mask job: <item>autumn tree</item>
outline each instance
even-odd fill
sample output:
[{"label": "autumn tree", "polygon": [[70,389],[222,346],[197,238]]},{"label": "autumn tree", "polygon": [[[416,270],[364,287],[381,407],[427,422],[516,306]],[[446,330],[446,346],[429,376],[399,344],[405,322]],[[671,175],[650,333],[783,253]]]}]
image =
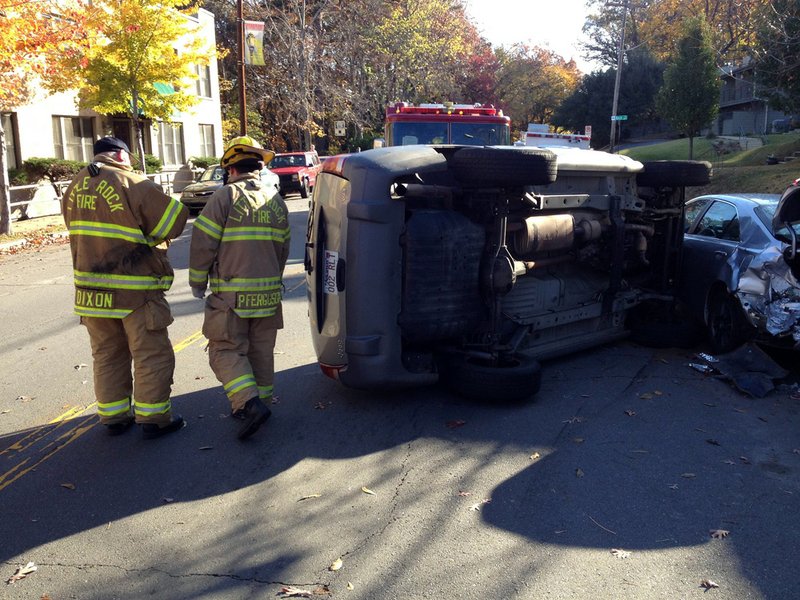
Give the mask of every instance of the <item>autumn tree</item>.
[{"label": "autumn tree", "polygon": [[[58,67],[56,59],[76,44],[81,42],[84,36],[84,24],[83,0],[66,1],[32,0],[21,2],[14,0],[0,0],[0,73],[2,80],[0,87],[0,113],[28,104],[35,96],[38,88],[42,83],[63,80],[65,75]],[[0,118],[0,234],[6,234],[11,232],[10,209],[10,195],[5,132]]]},{"label": "autumn tree", "polygon": [[547,49],[522,45],[516,45],[509,49],[499,49],[497,53],[500,63],[497,86],[497,92],[500,104],[512,119],[512,129],[524,131],[528,124],[535,122],[541,123],[549,122],[556,108],[577,89],[581,78],[581,74],[574,61],[566,61],[560,56]]},{"label": "autumn tree", "polygon": [[800,111],[800,4],[795,0],[775,0],[763,8],[757,32],[757,42],[754,49],[756,82],[760,85],[759,94],[766,96],[774,107],[790,113]]},{"label": "autumn tree", "polygon": [[51,82],[48,86],[53,92],[79,88],[80,107],[92,109],[101,114],[126,114],[134,124],[140,164],[144,170],[143,119],[148,118],[169,122],[175,113],[187,110],[199,100],[188,88],[196,77],[195,65],[206,65],[214,50],[203,47],[196,25],[181,16],[189,14],[197,8],[182,0],[93,0],[91,18],[87,25],[87,45],[61,56],[60,66],[68,77],[66,81]]},{"label": "autumn tree", "polygon": [[589,12],[583,30],[588,41],[583,44],[585,56],[609,67],[615,67],[623,12],[626,11],[625,50],[645,47],[657,60],[664,61],[671,55],[674,41],[681,37],[684,23],[692,17],[702,16],[709,25],[711,44],[718,64],[739,60],[753,44],[754,39],[756,18],[762,8],[770,4],[768,0],[660,0],[588,0],[587,5]]},{"label": "autumn tree", "polygon": [[721,83],[712,45],[710,29],[702,16],[686,21],[683,35],[678,42],[674,58],[666,68],[663,85],[657,97],[657,106],[659,113],[663,116],[677,129],[685,134],[689,139],[689,158],[693,158],[693,138],[717,116],[719,108],[719,92]]}]

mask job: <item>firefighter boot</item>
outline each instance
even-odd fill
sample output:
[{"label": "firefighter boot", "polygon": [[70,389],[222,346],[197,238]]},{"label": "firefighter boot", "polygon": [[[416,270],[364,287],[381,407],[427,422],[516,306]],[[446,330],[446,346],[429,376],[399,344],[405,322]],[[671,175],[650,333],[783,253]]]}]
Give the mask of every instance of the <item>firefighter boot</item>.
[{"label": "firefighter boot", "polygon": [[118,436],[124,433],[132,426],[135,418],[131,417],[123,421],[114,423],[106,424],[105,426],[107,435],[112,436]]},{"label": "firefighter boot", "polygon": [[142,425],[142,437],[145,439],[154,439],[168,434],[177,431],[187,425],[181,415],[172,415],[170,421],[167,425],[161,426],[151,423],[146,423]]},{"label": "firefighter boot", "polygon": [[271,410],[257,397],[253,397],[245,404],[244,408],[235,412],[234,417],[243,421],[237,435],[238,439],[243,440],[249,437],[257,431],[263,423],[265,423],[271,414]]}]

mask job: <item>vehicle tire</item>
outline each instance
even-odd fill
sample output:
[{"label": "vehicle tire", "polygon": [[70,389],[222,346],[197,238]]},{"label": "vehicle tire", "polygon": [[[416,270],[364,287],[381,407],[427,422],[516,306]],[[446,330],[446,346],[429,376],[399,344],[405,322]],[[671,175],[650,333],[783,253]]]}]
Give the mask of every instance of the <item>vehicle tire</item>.
[{"label": "vehicle tire", "polygon": [[706,185],[710,182],[711,170],[711,163],[704,161],[690,161],[671,160],[667,161],[643,161],[644,171],[637,174],[637,185],[647,187],[677,187]]},{"label": "vehicle tire", "polygon": [[527,399],[538,392],[541,386],[541,367],[538,361],[520,354],[502,357],[495,363],[482,359],[465,355],[451,355],[445,358],[440,369],[443,383],[454,392],[463,397],[474,400],[500,402],[513,402]]},{"label": "vehicle tire", "polygon": [[713,351],[720,354],[729,352],[739,347],[753,336],[753,329],[748,323],[742,307],[738,300],[725,290],[717,289],[712,291],[709,297],[707,308],[707,321],[708,341]]},{"label": "vehicle tire", "polygon": [[551,151],[535,148],[464,147],[456,151],[452,157],[450,166],[457,180],[466,187],[518,187],[528,185],[541,185],[553,183],[556,179],[557,171],[556,157]]},{"label": "vehicle tire", "polygon": [[304,179],[303,178],[301,185],[300,193],[301,197],[305,199],[309,197],[309,191],[308,180]]}]

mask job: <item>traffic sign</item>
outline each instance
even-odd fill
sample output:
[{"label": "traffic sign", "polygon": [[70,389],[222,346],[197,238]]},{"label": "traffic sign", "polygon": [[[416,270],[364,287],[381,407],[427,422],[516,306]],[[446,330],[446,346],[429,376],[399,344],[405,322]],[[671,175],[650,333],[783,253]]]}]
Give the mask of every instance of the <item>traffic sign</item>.
[{"label": "traffic sign", "polygon": [[611,117],[612,122],[613,121],[623,121],[628,120],[628,115],[616,115]]}]

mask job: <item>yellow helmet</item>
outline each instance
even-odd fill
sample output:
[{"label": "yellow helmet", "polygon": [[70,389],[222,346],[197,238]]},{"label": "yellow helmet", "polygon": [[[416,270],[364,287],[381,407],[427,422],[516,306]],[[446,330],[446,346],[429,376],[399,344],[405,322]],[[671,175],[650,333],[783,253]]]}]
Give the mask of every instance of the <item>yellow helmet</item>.
[{"label": "yellow helmet", "polygon": [[229,167],[245,159],[255,159],[263,161],[266,164],[270,162],[275,155],[273,151],[263,149],[261,145],[253,138],[249,136],[239,136],[230,140],[227,145],[221,161],[221,166],[225,168]]}]

